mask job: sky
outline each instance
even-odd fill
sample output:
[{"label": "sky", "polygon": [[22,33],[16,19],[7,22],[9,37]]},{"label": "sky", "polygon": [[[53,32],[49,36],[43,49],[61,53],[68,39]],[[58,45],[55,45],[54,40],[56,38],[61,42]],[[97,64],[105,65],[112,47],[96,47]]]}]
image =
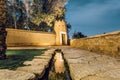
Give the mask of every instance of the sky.
[{"label": "sky", "polygon": [[69,22],[72,26],[70,33],[70,35],[72,35],[74,31],[79,31],[88,36],[92,36],[94,35],[101,34],[109,32],[117,31],[120,30],[120,0],[68,0],[68,4],[66,6],[67,11],[66,14],[66,20],[68,24]]}]

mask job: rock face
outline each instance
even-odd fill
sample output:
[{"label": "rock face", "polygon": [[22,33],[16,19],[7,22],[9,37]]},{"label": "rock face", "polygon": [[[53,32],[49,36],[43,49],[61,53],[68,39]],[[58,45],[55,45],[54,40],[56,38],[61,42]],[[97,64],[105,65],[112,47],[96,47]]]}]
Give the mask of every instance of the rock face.
[{"label": "rock face", "polygon": [[36,80],[35,75],[30,73],[19,71],[14,71],[5,69],[1,69],[3,70],[0,70],[0,80]]},{"label": "rock face", "polygon": [[64,49],[63,54],[64,52],[64,58],[65,56],[66,60],[68,62],[71,78],[72,76],[72,80],[120,80],[120,62],[115,58],[109,56],[103,55],[101,55],[87,51],[83,50],[75,49],[70,48],[72,49]]},{"label": "rock face", "polygon": [[106,34],[99,35],[86,38],[78,39],[71,40],[71,46],[74,47],[75,47],[91,51],[99,52],[100,53],[107,54],[113,56],[120,56],[120,31],[116,32],[114,32]]}]

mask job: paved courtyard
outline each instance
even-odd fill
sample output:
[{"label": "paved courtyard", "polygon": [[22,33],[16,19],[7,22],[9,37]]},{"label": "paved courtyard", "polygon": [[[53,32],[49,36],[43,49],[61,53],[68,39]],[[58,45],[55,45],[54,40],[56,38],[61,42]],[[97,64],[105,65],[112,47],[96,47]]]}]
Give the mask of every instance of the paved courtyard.
[{"label": "paved courtyard", "polygon": [[[31,61],[25,61],[23,64],[27,66],[17,68],[17,69],[13,71],[14,70],[8,70],[0,69],[0,79],[3,80],[21,80],[38,80],[38,78],[42,77],[46,68],[49,66],[50,59],[52,58],[52,54],[54,53],[54,50],[59,48],[62,49],[62,50],[64,54],[64,58],[65,58],[67,62],[69,67],[70,73],[72,80],[120,80],[120,60],[106,55],[102,55],[95,53],[87,51],[74,48],[67,46],[60,47],[58,46],[51,47],[51,46],[49,47],[37,47],[36,49],[43,49],[47,48],[48,50],[43,54],[39,56],[35,56],[33,60]],[[17,49],[25,49],[24,47],[18,47]],[[26,49],[32,49],[36,47],[34,47],[29,47]],[[16,49],[13,47],[8,49]]]},{"label": "paved courtyard", "polygon": [[66,49],[64,48],[63,50],[64,56],[68,63],[70,71],[71,76],[73,80],[120,80],[120,63],[119,59],[114,58],[109,56],[104,55],[100,55],[92,52],[87,51],[74,48],[66,48]]},{"label": "paved courtyard", "polygon": [[[50,49],[46,51],[45,50],[44,54],[36,56],[35,55],[32,61],[26,61],[22,64],[26,65],[22,67],[18,67],[18,68],[14,70],[4,69],[0,69],[0,80],[37,80],[43,76],[47,67],[49,66],[50,59],[52,58],[52,55],[54,51],[54,49]],[[11,48],[7,48],[10,49],[15,49],[13,50],[18,49],[35,49],[35,48],[29,47],[28,48],[22,47],[16,47],[18,48],[13,47]],[[45,49],[42,47],[38,47],[40,48],[36,48],[37,49]]]}]

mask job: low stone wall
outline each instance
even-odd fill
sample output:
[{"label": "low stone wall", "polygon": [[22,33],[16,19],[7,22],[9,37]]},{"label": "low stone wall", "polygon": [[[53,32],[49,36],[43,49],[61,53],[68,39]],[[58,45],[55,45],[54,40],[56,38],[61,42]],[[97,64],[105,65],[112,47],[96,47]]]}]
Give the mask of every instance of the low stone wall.
[{"label": "low stone wall", "polygon": [[55,45],[55,38],[56,40],[55,35],[54,33],[43,32],[31,31],[22,30],[12,29],[7,29],[7,38],[6,42],[8,47],[11,46],[17,47],[15,46],[19,47],[20,46],[42,46]]},{"label": "low stone wall", "polygon": [[116,31],[118,32],[114,32],[100,35],[88,37],[87,38],[75,39],[74,39],[70,41],[70,45],[73,47],[75,47],[91,51],[96,52],[103,54],[107,54],[112,56],[116,56],[120,55],[120,31]]}]

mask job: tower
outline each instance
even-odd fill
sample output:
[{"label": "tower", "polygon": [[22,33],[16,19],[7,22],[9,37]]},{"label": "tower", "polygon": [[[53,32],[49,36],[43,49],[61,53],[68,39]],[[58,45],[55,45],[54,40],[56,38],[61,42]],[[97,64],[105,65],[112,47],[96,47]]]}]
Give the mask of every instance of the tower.
[{"label": "tower", "polygon": [[67,38],[68,40],[67,34],[68,36],[67,31],[66,22],[63,20],[57,20],[56,22],[55,20],[54,26],[54,30],[56,34],[56,45],[67,45]]}]

